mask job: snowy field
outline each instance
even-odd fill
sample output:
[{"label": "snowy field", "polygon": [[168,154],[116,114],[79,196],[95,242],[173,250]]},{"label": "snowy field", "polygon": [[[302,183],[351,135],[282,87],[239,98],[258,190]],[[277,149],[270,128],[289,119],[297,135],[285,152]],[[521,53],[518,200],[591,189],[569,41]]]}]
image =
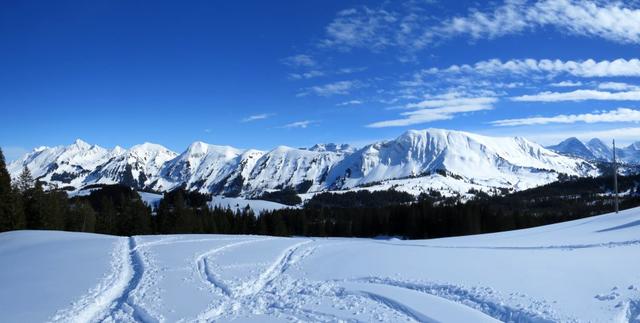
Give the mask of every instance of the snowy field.
[{"label": "snowy field", "polygon": [[640,208],[622,212],[538,228],[494,234],[443,239],[406,241],[396,240],[301,238],[279,238],[260,236],[194,235],[152,236],[124,238],[78,233],[24,231],[0,233],[0,322],[86,322],[95,321],[118,322],[266,321],[271,322],[309,321],[384,322],[485,322],[502,321],[525,322],[637,322],[640,309]]}]

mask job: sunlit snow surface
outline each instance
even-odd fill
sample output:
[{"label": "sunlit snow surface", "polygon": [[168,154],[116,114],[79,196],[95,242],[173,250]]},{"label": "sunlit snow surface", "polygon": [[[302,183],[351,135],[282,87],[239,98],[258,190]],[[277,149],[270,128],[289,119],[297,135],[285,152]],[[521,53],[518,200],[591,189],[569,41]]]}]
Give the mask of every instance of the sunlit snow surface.
[{"label": "sunlit snow surface", "polygon": [[627,211],[538,228],[494,234],[443,239],[406,241],[398,240],[300,238],[280,238],[260,236],[194,235],[152,236],[121,238],[89,234],[27,231],[0,234],[0,314],[2,322],[75,321],[140,322],[211,321],[301,321],[408,322],[412,321],[477,322],[491,321],[538,322],[555,321],[576,322],[624,322],[638,320],[640,308],[640,208]]}]

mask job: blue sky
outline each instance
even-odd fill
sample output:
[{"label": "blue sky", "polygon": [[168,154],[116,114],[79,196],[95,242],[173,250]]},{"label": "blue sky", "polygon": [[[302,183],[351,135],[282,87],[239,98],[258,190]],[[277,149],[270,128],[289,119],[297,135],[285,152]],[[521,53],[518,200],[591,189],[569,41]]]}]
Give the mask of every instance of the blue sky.
[{"label": "blue sky", "polygon": [[396,137],[406,130],[432,127],[464,130],[490,135],[523,135],[546,145],[570,136],[614,138],[626,144],[640,139],[640,4],[636,1],[612,2],[577,0],[437,1],[291,1],[287,2],[243,1],[144,2],[140,1],[4,1],[0,13],[0,92],[0,144],[9,160],[37,146],[68,144],[77,138],[106,147],[154,142],[179,152],[196,140],[245,148],[269,149],[282,144],[296,147],[325,142],[345,142],[360,145],[376,140]]}]

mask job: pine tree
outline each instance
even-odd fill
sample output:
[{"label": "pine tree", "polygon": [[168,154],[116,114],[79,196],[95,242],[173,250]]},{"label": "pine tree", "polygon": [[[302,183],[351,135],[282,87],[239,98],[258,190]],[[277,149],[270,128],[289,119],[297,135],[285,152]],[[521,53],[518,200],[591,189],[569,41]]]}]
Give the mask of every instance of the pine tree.
[{"label": "pine tree", "polygon": [[1,149],[0,150],[0,197],[3,197],[11,193],[11,179],[6,167],[6,165],[5,158]]},{"label": "pine tree", "polygon": [[11,187],[11,179],[6,167],[5,159],[2,151],[0,148],[0,232],[10,230],[23,229],[25,226],[25,221],[24,212],[20,198],[16,191]]},{"label": "pine tree", "polygon": [[34,188],[34,181],[31,173],[27,166],[24,166],[22,171],[18,178],[17,183],[17,187],[20,192],[24,193],[29,190],[33,188]]}]

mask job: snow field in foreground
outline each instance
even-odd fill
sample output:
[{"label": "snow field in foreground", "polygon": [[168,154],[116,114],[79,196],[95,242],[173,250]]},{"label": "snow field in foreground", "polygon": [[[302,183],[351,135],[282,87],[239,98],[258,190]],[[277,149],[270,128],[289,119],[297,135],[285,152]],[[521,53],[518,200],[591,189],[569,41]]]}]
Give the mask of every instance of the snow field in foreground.
[{"label": "snow field in foreground", "polygon": [[493,234],[442,239],[405,241],[344,238],[283,238],[260,236],[194,235],[143,236],[123,238],[90,234],[36,231],[0,233],[0,263],[10,265],[0,266],[0,311],[3,322],[71,321],[148,322],[266,321],[271,322],[309,321],[386,322],[486,322],[503,321],[526,322],[636,322],[640,313],[640,208],[622,212],[537,228]]}]

